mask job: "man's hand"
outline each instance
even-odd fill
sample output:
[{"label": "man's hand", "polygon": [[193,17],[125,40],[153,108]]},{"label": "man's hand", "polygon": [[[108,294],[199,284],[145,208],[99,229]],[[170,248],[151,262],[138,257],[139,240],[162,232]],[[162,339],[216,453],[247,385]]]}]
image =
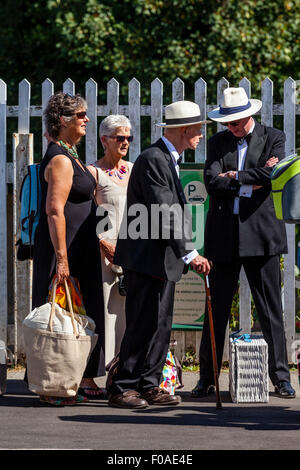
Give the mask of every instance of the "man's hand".
[{"label": "man's hand", "polygon": [[197,272],[198,274],[202,273],[206,275],[208,275],[210,271],[211,267],[209,261],[205,258],[199,255],[192,260],[190,264],[193,270]]},{"label": "man's hand", "polygon": [[273,156],[269,158],[265,164],[264,167],[272,167],[276,165],[278,163],[279,159],[277,157]]},{"label": "man's hand", "polygon": [[100,242],[100,248],[104,255],[110,263],[113,263],[114,259],[115,247],[116,246],[103,239],[101,239]]},{"label": "man's hand", "polygon": [[221,173],[217,176],[225,177],[233,179],[237,179],[236,178],[237,171],[227,171],[229,172]]}]

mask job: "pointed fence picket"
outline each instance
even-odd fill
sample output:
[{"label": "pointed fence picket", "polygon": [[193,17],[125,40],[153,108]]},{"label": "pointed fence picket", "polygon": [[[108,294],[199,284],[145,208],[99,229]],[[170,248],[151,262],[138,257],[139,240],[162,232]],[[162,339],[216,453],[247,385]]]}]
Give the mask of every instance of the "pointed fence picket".
[{"label": "pointed fence picket", "polygon": [[[12,246],[18,235],[18,205],[16,201],[23,169],[32,158],[33,137],[30,133],[31,117],[42,117],[48,101],[54,90],[54,83],[48,77],[41,85],[42,104],[31,105],[31,84],[25,79],[20,82],[18,90],[18,104],[8,106],[6,100],[7,86],[0,78],[0,251],[1,255],[0,268],[0,340],[4,340],[15,347],[15,359],[22,354],[22,346],[18,329],[23,316],[30,303],[30,293],[27,297],[25,310],[16,312],[22,301],[20,297],[30,292],[31,272],[30,262],[26,266],[9,255],[15,251]],[[129,158],[134,162],[142,149],[141,134],[141,117],[149,118],[149,131],[152,143],[162,135],[162,128],[155,125],[164,120],[163,84],[157,77],[151,82],[150,105],[143,104],[141,97],[141,85],[135,77],[128,84],[128,104],[120,104],[119,83],[114,77],[107,84],[107,96],[106,103],[98,103],[98,84],[91,78],[85,83],[85,96],[88,106],[89,123],[86,136],[84,153],[86,163],[94,163],[101,151],[98,133],[98,119],[108,115],[118,113],[127,115],[131,121],[134,140],[131,144]],[[274,115],[283,116],[283,129],[286,135],[286,155],[295,152],[296,116],[300,114],[300,106],[297,102],[297,84],[291,77],[285,81],[283,93],[284,99],[282,104],[273,102],[273,82],[267,77],[261,85],[262,108],[260,113],[261,123],[272,127]],[[294,275],[295,253],[295,231],[293,225],[287,225],[289,254],[284,255],[284,283],[283,292],[284,314],[289,360],[293,354],[293,343],[296,339],[295,326],[295,279]],[[199,103],[202,119],[206,118],[207,112],[221,103],[223,90],[231,85],[224,76],[216,84],[216,103],[207,105],[207,84],[201,76],[194,84],[194,96],[185,97],[185,83],[178,77],[172,84],[172,101],[188,99]],[[251,331],[250,313],[251,301],[250,290],[243,269],[240,278],[240,325],[244,331]],[[8,264],[14,259],[14,319],[14,324],[8,323],[8,287],[13,281],[8,278]],[[14,159],[7,158],[7,137],[7,121],[11,116],[18,119],[18,127],[14,136]],[[194,163],[204,163],[206,159],[207,128],[203,125],[203,137],[194,155]],[[8,233],[7,216],[7,204],[11,204],[8,194],[8,184],[13,186],[12,200],[14,215],[13,233]],[[75,84],[69,77],[62,85],[63,92],[75,94]],[[184,349],[193,334],[180,332],[180,347]],[[239,83],[246,91],[247,95],[251,98],[251,82],[245,77]],[[47,139],[41,135],[43,154],[47,146]],[[195,336],[195,345],[198,349],[200,339],[199,332]],[[218,131],[224,129],[222,125],[217,124]],[[45,126],[43,121],[42,128],[44,134]]]}]

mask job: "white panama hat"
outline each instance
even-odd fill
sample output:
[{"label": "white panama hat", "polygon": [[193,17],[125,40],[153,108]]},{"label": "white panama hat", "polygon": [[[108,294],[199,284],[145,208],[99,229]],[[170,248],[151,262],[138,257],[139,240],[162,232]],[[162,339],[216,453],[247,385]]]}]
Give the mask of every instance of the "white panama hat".
[{"label": "white panama hat", "polygon": [[259,99],[248,99],[247,95],[243,87],[237,88],[226,88],[223,93],[223,98],[222,105],[208,113],[208,117],[214,121],[221,122],[229,122],[251,116],[260,110],[262,103]]},{"label": "white panama hat", "polygon": [[165,111],[165,122],[163,123],[156,124],[157,126],[167,128],[173,128],[177,127],[188,126],[196,124],[210,123],[212,121],[201,120],[200,114],[200,109],[198,104],[189,101],[181,100],[183,101],[178,101],[166,106]]}]

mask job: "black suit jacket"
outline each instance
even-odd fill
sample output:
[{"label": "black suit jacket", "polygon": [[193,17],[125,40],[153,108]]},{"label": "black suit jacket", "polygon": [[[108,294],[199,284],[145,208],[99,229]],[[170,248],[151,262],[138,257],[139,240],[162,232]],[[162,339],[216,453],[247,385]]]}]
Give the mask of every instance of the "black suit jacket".
[{"label": "black suit jacket", "polygon": [[264,167],[266,161],[272,156],[276,156],[280,161],[285,155],[285,134],[277,129],[260,125],[255,120],[255,126],[249,142],[243,171],[239,171],[239,181],[218,176],[219,173],[238,169],[238,161],[237,143],[232,133],[228,130],[215,134],[208,142],[208,155],[204,172],[205,183],[210,199],[205,231],[205,256],[212,260],[226,262],[230,262],[233,256],[234,232],[234,220],[233,209],[234,199],[238,194],[241,184],[258,185],[263,188],[253,191],[251,198],[240,197],[238,222],[239,228],[239,242],[238,250],[239,256],[257,256],[287,253],[287,244],[285,224],[276,218],[273,202],[270,192],[271,188],[270,174],[273,169]]},{"label": "black suit jacket", "polygon": [[[176,282],[181,278],[183,271],[188,271],[181,258],[190,252],[194,248],[191,244],[191,217],[188,209],[184,212],[185,197],[171,157],[162,139],[160,139],[140,154],[133,166],[127,190],[127,206],[120,230],[114,257],[114,262],[126,269],[147,274],[151,276]],[[140,221],[139,231],[144,232],[142,236],[135,239],[127,233],[138,225]],[[162,216],[158,218],[154,213],[158,208],[162,209]],[[146,215],[140,216],[139,205],[146,210]],[[175,211],[168,210],[171,206]]]}]

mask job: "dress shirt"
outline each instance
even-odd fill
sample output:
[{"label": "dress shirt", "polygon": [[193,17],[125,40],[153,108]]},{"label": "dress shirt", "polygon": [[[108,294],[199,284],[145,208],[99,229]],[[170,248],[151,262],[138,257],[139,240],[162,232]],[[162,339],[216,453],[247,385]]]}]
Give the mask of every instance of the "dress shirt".
[{"label": "dress shirt", "polygon": [[[238,154],[238,171],[239,171],[243,170],[247,153],[248,148],[248,144],[246,139],[244,139],[241,143],[237,142]],[[233,213],[238,215],[239,211],[239,198],[242,197],[248,197],[248,198],[252,196],[252,185],[242,185],[239,192],[239,196],[235,198],[234,203]],[[251,128],[247,134],[248,135],[252,133],[255,125],[254,121],[253,124]],[[238,181],[238,173],[237,171],[236,178]]]},{"label": "dress shirt", "polygon": [[[179,167],[178,160],[180,157],[176,149],[172,143],[166,138],[163,135],[162,139],[164,142],[172,158],[173,163],[175,167],[178,177],[179,179]],[[189,264],[197,255],[198,257],[198,251],[195,249],[183,257],[182,258],[185,264]]]}]

